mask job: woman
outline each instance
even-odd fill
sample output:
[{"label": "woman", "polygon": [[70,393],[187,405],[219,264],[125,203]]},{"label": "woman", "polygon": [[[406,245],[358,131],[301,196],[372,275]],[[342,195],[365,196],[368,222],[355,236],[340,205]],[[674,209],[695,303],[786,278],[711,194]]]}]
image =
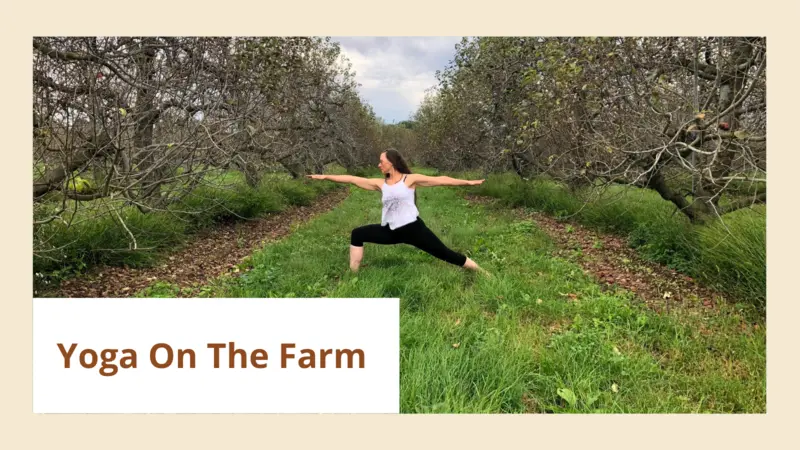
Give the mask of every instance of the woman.
[{"label": "woman", "polygon": [[382,199],[383,207],[381,224],[371,224],[354,229],[351,234],[350,259],[350,269],[357,273],[363,256],[363,247],[366,242],[389,245],[402,243],[412,245],[446,262],[468,269],[489,274],[469,258],[448,248],[424,223],[415,204],[417,186],[472,186],[479,185],[485,180],[463,180],[442,176],[431,177],[419,174],[412,174],[399,152],[393,149],[389,149],[380,155],[379,167],[384,175],[384,179],[359,177],[346,175],[309,175],[310,178],[352,184],[366,190],[382,191]]}]

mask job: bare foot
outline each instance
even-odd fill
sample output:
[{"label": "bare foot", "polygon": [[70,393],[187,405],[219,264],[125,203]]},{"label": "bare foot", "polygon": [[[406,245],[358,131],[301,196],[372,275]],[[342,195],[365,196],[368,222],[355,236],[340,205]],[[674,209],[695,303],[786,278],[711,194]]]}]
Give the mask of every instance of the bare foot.
[{"label": "bare foot", "polygon": [[467,258],[467,259],[463,267],[469,270],[476,271],[480,273],[489,277],[491,277],[491,274],[487,271],[479,266],[470,258]]}]

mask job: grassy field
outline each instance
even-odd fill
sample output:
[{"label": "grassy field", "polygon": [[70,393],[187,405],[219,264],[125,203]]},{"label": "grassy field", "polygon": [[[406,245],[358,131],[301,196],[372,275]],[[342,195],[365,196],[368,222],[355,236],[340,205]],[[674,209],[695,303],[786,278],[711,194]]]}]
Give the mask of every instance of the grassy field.
[{"label": "grassy field", "polygon": [[[341,206],[298,228],[293,234],[254,253],[242,266],[253,269],[236,279],[221,277],[204,290],[204,295],[215,297],[399,297],[401,301],[401,411],[407,413],[447,413],[600,412],[621,413],[766,412],[766,335],[763,320],[750,309],[739,305],[724,305],[712,311],[673,309],[669,315],[657,315],[623,293],[605,292],[576,265],[550,255],[552,243],[533,223],[516,221],[507,210],[471,205],[461,197],[461,188],[420,188],[418,206],[428,226],[450,246],[469,255],[495,275],[488,279],[447,264],[408,246],[367,246],[361,272],[348,273],[349,235],[354,227],[380,221],[380,194],[352,188],[352,194]],[[158,285],[139,294],[149,296],[172,296],[169,285]]]}]

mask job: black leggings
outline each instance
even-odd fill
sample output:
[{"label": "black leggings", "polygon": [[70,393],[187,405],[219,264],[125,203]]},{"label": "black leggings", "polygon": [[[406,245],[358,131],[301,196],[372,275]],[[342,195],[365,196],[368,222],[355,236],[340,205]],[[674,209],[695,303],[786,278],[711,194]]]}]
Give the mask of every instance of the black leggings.
[{"label": "black leggings", "polygon": [[351,245],[361,247],[367,242],[385,245],[390,245],[402,243],[411,245],[424,251],[439,259],[458,266],[463,266],[467,260],[466,256],[450,249],[427,227],[421,218],[417,217],[416,221],[393,230],[386,226],[375,224],[355,228],[351,234]]}]

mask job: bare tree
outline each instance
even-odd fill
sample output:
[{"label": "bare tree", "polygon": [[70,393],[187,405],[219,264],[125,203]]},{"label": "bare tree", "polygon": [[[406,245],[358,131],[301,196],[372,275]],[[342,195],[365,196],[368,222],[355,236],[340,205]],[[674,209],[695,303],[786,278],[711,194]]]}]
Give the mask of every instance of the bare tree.
[{"label": "bare tree", "polygon": [[116,209],[133,205],[144,213],[171,208],[207,182],[210,174],[239,169],[251,186],[257,186],[265,169],[279,167],[297,177],[336,161],[351,169],[368,159],[374,150],[376,121],[356,93],[353,73],[341,63],[339,45],[326,38],[294,37],[73,37],[33,39],[34,228],[53,221],[71,223],[80,204],[102,199],[107,214],[119,215]]},{"label": "bare tree", "polygon": [[[766,200],[766,46],[763,38],[697,38],[482,38],[463,41],[451,65],[440,74],[440,89],[418,111],[420,138],[429,162],[450,168],[481,167],[491,169],[512,169],[524,177],[546,174],[577,188],[622,183],[654,190],[696,223]],[[736,192],[728,202],[720,202],[724,195]],[[455,153],[469,154],[469,158],[452,158]]]}]

